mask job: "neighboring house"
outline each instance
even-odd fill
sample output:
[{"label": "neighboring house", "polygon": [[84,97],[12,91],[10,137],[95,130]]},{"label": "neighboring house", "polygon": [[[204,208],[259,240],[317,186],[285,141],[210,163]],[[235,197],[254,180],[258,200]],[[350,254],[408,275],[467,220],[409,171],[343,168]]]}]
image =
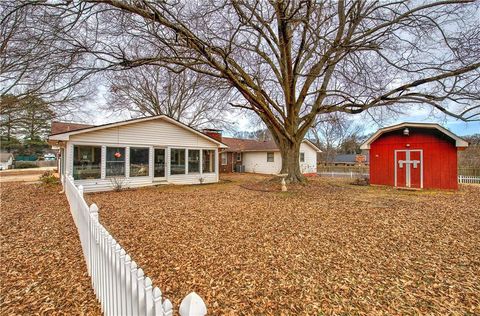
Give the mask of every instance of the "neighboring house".
[{"label": "neighboring house", "polygon": [[0,170],[6,170],[12,168],[13,160],[13,155],[12,153],[2,152],[0,154]]},{"label": "neighboring house", "polygon": [[52,131],[58,131],[49,135],[49,143],[60,151],[59,158],[59,170],[61,175],[69,174],[73,176],[76,184],[84,186],[85,191],[99,191],[112,189],[118,182],[127,187],[135,187],[153,185],[164,183],[184,184],[205,183],[217,182],[219,178],[218,164],[216,158],[220,149],[227,148],[223,143],[209,136],[164,115],[159,115],[97,126],[82,126],[76,123],[68,127],[68,123],[52,122]]},{"label": "neighboring house", "polygon": [[332,159],[334,160],[329,163],[336,166],[351,166],[358,165],[360,164],[359,160],[363,160],[361,164],[366,165],[370,164],[369,163],[369,157],[367,153],[367,155],[349,154],[338,154]]},{"label": "neighboring house", "polygon": [[[240,172],[246,172],[268,174],[278,174],[281,170],[282,160],[280,152],[278,147],[274,141],[262,141],[236,138],[222,137],[220,130],[207,130],[204,132],[215,138],[229,147],[221,151],[219,159],[219,168],[221,173]],[[300,146],[300,166],[301,172],[305,174],[317,172],[317,153],[322,151],[311,142],[305,139]]]},{"label": "neighboring house", "polygon": [[418,189],[427,188],[458,189],[457,168],[457,151],[467,148],[469,143],[438,124],[428,123],[404,123],[384,128],[379,130],[362,144],[361,149],[370,151],[370,184],[386,185],[404,188],[413,188]]}]

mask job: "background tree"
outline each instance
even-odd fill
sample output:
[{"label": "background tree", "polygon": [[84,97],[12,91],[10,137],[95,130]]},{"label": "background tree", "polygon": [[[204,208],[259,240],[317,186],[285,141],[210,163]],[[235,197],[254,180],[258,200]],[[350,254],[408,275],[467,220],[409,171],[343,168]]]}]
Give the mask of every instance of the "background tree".
[{"label": "background tree", "polygon": [[417,104],[428,106],[459,119],[470,120],[479,118],[480,78],[479,4],[472,0],[442,1],[409,1],[381,2],[353,0],[349,1],[247,1],[171,2],[139,0],[90,0],[58,2],[31,2],[41,13],[28,17],[28,23],[43,34],[54,34],[55,45],[50,45],[49,51],[57,60],[55,71],[64,66],[70,76],[67,86],[103,69],[118,70],[146,65],[165,67],[175,72],[187,69],[219,79],[237,90],[243,98],[230,105],[252,111],[261,118],[279,147],[282,155],[282,173],[288,173],[289,181],[303,181],[299,166],[299,145],[319,114],[339,112],[351,114],[387,109],[395,111]]},{"label": "background tree", "polygon": [[331,162],[338,153],[349,154],[353,154],[357,153],[360,145],[359,142],[364,136],[364,127],[358,124],[352,119],[341,113],[331,113],[318,116],[308,135],[322,150],[321,159],[327,162]]},{"label": "background tree", "polygon": [[16,96],[7,94],[0,97],[0,129],[1,145],[1,149],[10,152],[14,149],[19,148],[19,141],[16,136],[19,127],[19,123],[21,119],[21,109],[19,100]]},{"label": "background tree", "polygon": [[50,131],[51,121],[55,118],[55,114],[50,105],[41,98],[37,96],[32,95],[20,97],[12,95],[5,95],[0,98],[0,116],[2,149],[9,151],[13,150],[25,154],[38,153],[49,146],[46,142],[46,138]]},{"label": "background tree", "polygon": [[230,88],[221,86],[218,81],[199,73],[195,73],[187,70],[180,73],[170,72],[161,67],[143,66],[112,74],[109,78],[109,92],[110,96],[105,106],[106,111],[127,112],[135,117],[165,114],[194,128],[209,127],[222,128],[228,126],[226,115],[229,108],[228,103],[230,96]]},{"label": "background tree", "polygon": [[459,152],[459,167],[461,168],[470,169],[468,170],[463,170],[462,175],[471,175],[480,176],[480,134],[475,134],[471,135],[462,137],[469,143],[469,147],[464,150]]}]

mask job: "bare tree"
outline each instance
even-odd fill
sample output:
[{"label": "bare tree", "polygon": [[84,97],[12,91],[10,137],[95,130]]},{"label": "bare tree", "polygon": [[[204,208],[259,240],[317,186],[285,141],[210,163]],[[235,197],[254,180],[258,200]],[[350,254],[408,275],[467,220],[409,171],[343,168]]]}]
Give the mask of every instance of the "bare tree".
[{"label": "bare tree", "polygon": [[127,112],[134,116],[147,116],[165,114],[194,128],[207,127],[224,128],[228,123],[226,115],[230,107],[228,103],[231,96],[229,87],[222,87],[221,83],[205,75],[186,70],[180,73],[169,72],[160,67],[148,66],[143,66],[116,73],[109,77],[109,90],[110,96],[104,109],[111,111]]},{"label": "bare tree", "polygon": [[394,112],[418,104],[428,106],[462,120],[479,119],[480,75],[479,4],[472,0],[416,1],[329,1],[297,0],[285,1],[247,0],[243,1],[215,0],[205,1],[89,0],[87,1],[43,2],[29,1],[36,6],[42,4],[44,11],[36,20],[36,26],[48,34],[54,32],[60,56],[71,51],[68,67],[73,78],[69,84],[101,69],[123,69],[146,65],[165,67],[176,73],[186,69],[220,79],[237,90],[244,99],[230,105],[252,111],[261,118],[270,131],[282,154],[282,173],[288,173],[289,181],[303,181],[299,166],[299,145],[319,114],[339,112],[351,114],[388,109]]},{"label": "bare tree", "polygon": [[364,131],[364,127],[353,120],[343,113],[336,112],[334,113],[325,114],[317,116],[316,122],[313,125],[308,135],[323,151],[323,158],[327,161],[331,161],[336,154],[341,151],[341,147],[345,147],[346,142],[360,138]]}]

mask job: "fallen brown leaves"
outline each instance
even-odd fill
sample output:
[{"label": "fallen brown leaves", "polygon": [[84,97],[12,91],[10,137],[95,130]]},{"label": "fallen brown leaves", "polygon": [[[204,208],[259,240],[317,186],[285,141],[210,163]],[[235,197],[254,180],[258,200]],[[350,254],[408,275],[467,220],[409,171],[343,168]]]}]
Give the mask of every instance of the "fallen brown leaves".
[{"label": "fallen brown leaves", "polygon": [[58,185],[50,186],[33,184],[5,183],[1,185],[0,250],[0,315],[100,315],[100,310],[90,285],[90,280],[87,274],[76,229],[70,214],[65,196],[58,193],[61,189]]},{"label": "fallen brown leaves", "polygon": [[178,308],[180,300],[191,291],[195,291],[205,299],[210,314],[273,315],[353,314],[370,315],[442,314],[480,314],[480,188],[466,185],[458,192],[425,191],[421,192],[396,191],[390,188],[353,186],[340,180],[312,179],[307,186],[287,192],[261,192],[244,189],[239,186],[252,181],[252,176],[231,176],[232,183],[198,186],[161,186],[121,192],[91,194],[88,198],[99,204],[101,220],[115,237]]}]

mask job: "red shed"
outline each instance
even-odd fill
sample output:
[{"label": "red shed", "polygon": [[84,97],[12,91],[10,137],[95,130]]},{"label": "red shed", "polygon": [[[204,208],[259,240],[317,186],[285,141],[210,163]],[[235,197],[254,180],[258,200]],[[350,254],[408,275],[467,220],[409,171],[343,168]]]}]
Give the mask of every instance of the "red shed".
[{"label": "red shed", "polygon": [[469,145],[466,141],[439,125],[431,123],[404,123],[380,129],[362,145],[361,149],[370,151],[370,184],[385,185],[399,187],[420,189],[425,188],[458,189],[457,168],[457,150],[463,150]]}]

